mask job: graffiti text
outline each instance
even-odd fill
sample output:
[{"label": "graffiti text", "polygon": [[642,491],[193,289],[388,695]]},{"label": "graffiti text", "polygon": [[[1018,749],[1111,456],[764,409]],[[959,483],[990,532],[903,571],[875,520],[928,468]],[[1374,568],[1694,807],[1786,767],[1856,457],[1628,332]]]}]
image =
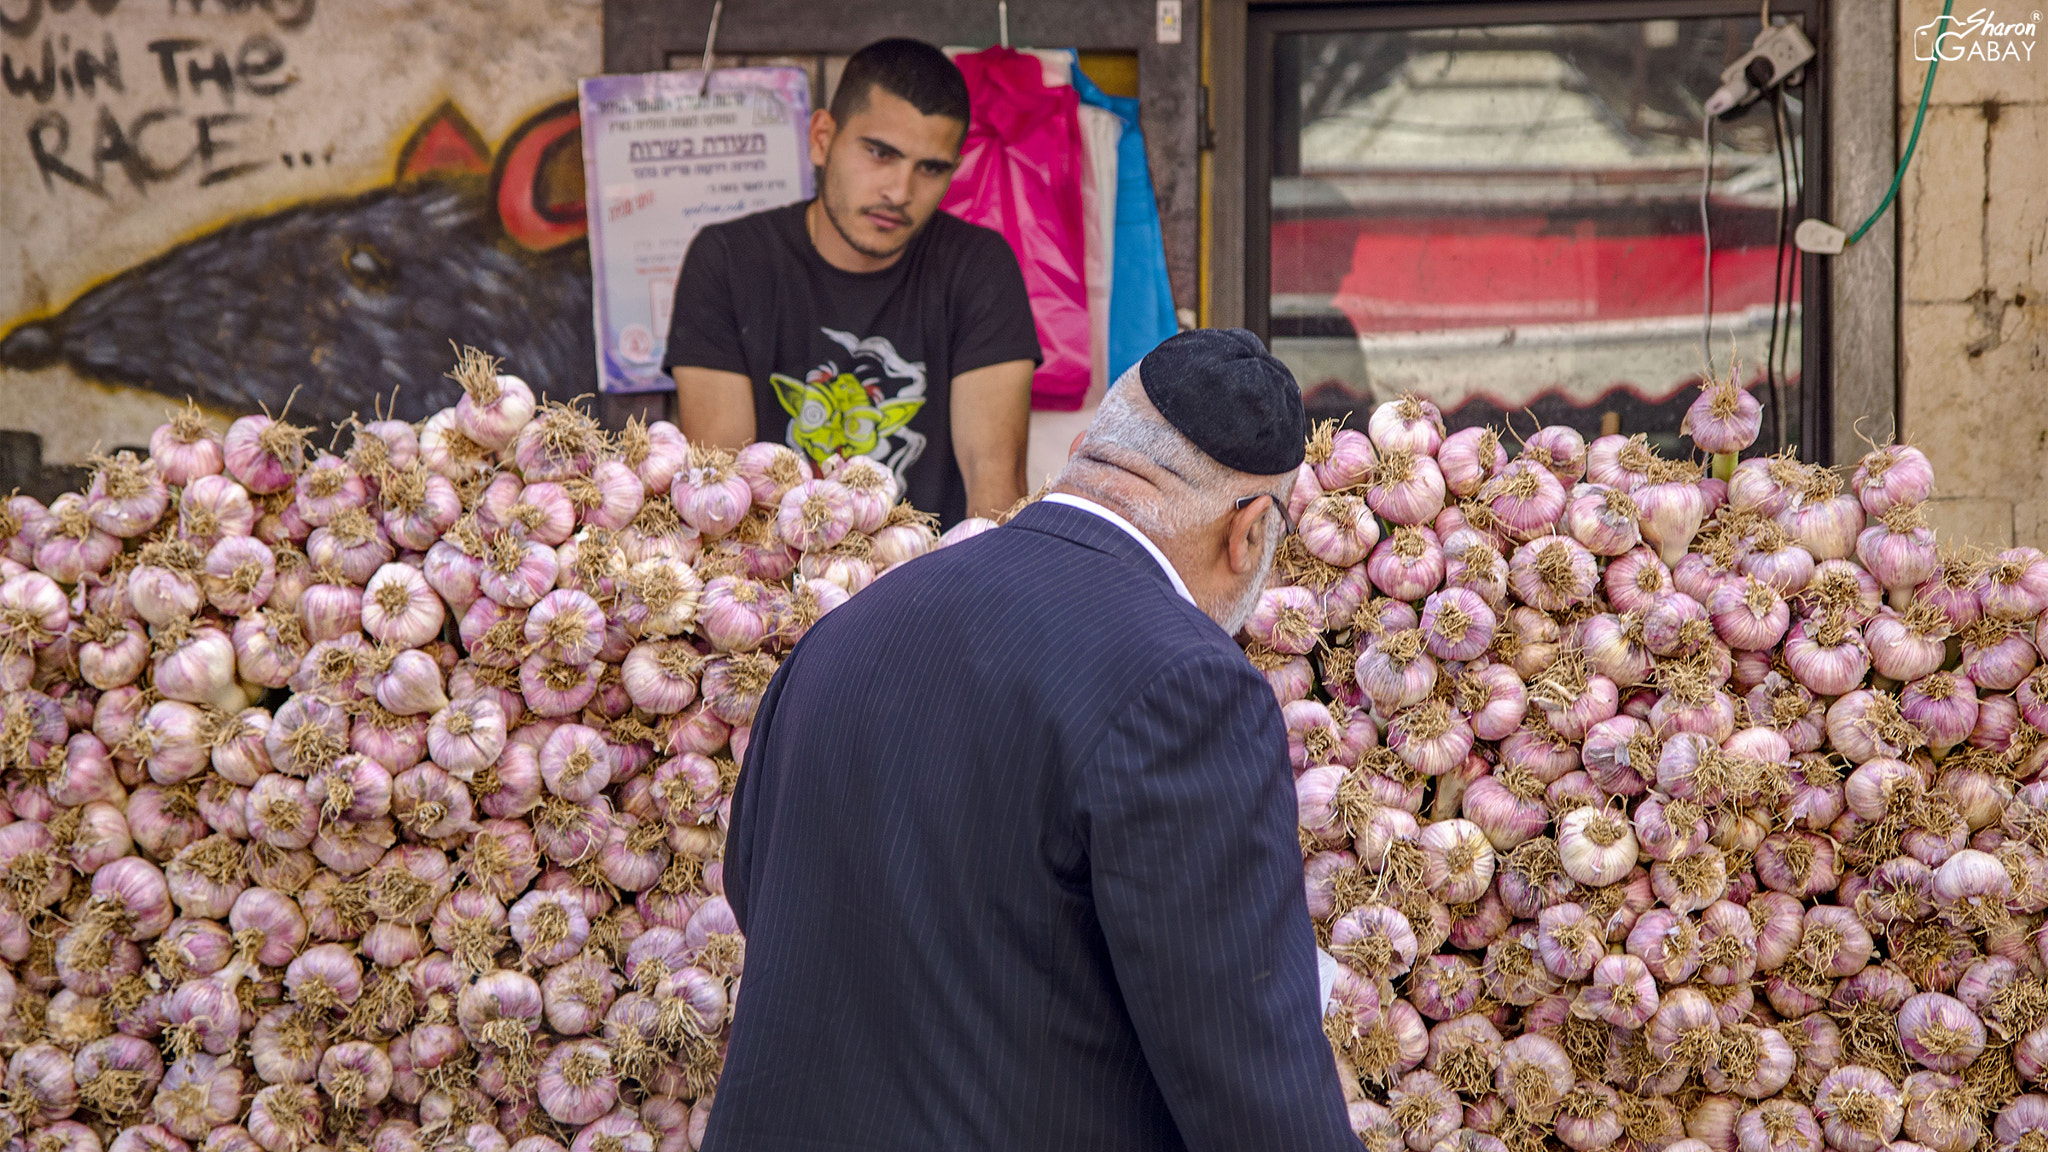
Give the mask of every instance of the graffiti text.
[{"label": "graffiti text", "polygon": [[[133,192],[188,178],[205,188],[254,172],[272,161],[251,158],[233,128],[251,117],[240,106],[281,96],[300,82],[284,42],[270,29],[239,35],[170,35],[123,42],[109,29],[92,37],[49,27],[37,43],[30,37],[45,13],[62,14],[80,8],[102,17],[116,10],[122,0],[0,0],[0,28],[20,43],[15,51],[0,52],[0,84],[8,97],[44,106],[43,112],[25,120],[28,155],[47,193],[71,188],[108,199],[116,187],[108,171],[115,168]],[[294,31],[312,18],[315,0],[168,0],[170,14],[184,18],[266,12],[279,30]]]}]

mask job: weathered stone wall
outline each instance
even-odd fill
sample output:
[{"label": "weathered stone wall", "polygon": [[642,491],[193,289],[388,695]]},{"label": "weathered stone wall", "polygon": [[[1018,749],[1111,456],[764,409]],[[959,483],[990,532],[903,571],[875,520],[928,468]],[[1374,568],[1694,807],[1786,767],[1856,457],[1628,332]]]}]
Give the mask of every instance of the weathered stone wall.
[{"label": "weathered stone wall", "polygon": [[[2016,543],[2048,548],[2048,35],[1977,35],[1955,43],[1966,55],[1941,63],[1917,154],[1900,194],[1901,262],[1900,278],[1901,438],[1922,447],[1933,459],[1938,485],[1933,521],[1945,540],[2003,547]],[[1902,0],[1900,16],[1899,140],[1906,141],[1925,78],[1927,33],[1919,31],[1940,15],[1942,0]],[[2024,3],[1999,13],[2003,21],[2041,21],[2036,8]],[[1957,16],[1976,12],[1978,3],[1956,3]]]},{"label": "weathered stone wall", "polygon": [[[497,203],[494,166],[520,134],[574,95],[576,80],[600,69],[602,0],[0,0],[0,428],[40,433],[48,459],[76,462],[95,447],[142,443],[174,398],[191,390],[223,411],[276,407],[298,386],[293,412],[324,421],[388,393],[395,382],[431,385],[448,364],[448,337],[485,344],[494,322],[536,327],[506,307],[465,326],[455,302],[476,297],[478,269],[492,270],[518,298],[552,300],[566,313],[579,291],[584,310],[565,331],[589,346],[587,256]],[[573,147],[550,149],[525,206],[580,197],[580,163]],[[576,187],[538,186],[563,171]],[[436,227],[459,215],[474,227]]]}]

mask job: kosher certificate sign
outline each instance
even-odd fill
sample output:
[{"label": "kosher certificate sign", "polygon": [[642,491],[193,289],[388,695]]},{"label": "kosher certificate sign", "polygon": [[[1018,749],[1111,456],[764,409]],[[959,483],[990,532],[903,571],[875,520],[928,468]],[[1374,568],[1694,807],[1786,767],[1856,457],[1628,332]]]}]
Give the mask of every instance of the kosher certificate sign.
[{"label": "kosher certificate sign", "polygon": [[689,245],[703,226],[809,198],[814,183],[807,140],[811,84],[805,71],[791,66],[713,70],[707,91],[699,71],[592,77],[579,83],[599,381],[605,392],[652,391],[674,386],[661,367],[678,274]]}]

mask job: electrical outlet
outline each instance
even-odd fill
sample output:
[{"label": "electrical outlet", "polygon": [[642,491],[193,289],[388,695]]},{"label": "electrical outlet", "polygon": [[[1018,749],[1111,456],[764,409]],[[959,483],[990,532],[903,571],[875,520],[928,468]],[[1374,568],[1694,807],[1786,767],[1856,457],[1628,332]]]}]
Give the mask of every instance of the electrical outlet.
[{"label": "electrical outlet", "polygon": [[1722,86],[1705,102],[1704,113],[1710,116],[1724,115],[1752,103],[1766,91],[1791,79],[1816,55],[1815,47],[1795,23],[1766,26],[1756,37],[1750,51],[1729,65],[1721,74]]},{"label": "electrical outlet", "polygon": [[1772,26],[1766,34],[1760,34],[1753,46],[1752,53],[1766,63],[1771,71],[1760,86],[1766,88],[1786,82],[1802,67],[1816,56],[1816,49],[1797,24],[1787,23]]},{"label": "electrical outlet", "polygon": [[1179,44],[1182,40],[1183,19],[1182,0],[1157,0],[1156,19],[1156,42],[1160,44]]}]

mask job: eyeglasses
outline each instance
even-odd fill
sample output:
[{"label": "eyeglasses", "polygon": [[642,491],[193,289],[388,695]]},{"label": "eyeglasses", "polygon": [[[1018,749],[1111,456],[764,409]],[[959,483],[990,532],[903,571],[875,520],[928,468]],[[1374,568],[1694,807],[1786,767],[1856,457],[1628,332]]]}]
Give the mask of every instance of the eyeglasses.
[{"label": "eyeglasses", "polygon": [[[1262,498],[1271,498],[1271,493],[1257,493],[1237,498],[1234,502],[1235,510],[1241,511],[1249,507],[1256,501]],[[1293,520],[1285,506],[1275,499],[1273,505],[1279,513],[1283,521],[1287,534],[1295,534],[1297,530]]]}]

